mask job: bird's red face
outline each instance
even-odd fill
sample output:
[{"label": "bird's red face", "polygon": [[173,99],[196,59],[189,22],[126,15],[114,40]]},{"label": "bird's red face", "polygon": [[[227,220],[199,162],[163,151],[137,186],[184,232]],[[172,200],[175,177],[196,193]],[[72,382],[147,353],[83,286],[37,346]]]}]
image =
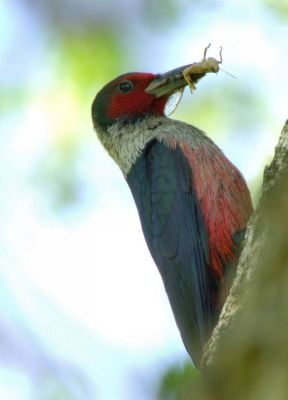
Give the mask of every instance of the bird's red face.
[{"label": "bird's red face", "polygon": [[151,73],[130,73],[123,75],[110,82],[97,94],[92,107],[92,114],[99,124],[100,123],[109,124],[121,119],[128,118],[136,118],[142,115],[163,115],[165,106],[170,95],[167,94],[157,98],[154,94],[147,93],[146,89],[156,77],[156,75]]},{"label": "bird's red face", "polygon": [[145,90],[148,86],[156,77],[154,74],[146,73],[133,73],[131,74],[126,74],[109,83],[104,89],[106,93],[110,98],[107,105],[106,102],[106,114],[109,119],[114,121],[124,117],[132,118],[136,116],[147,114],[163,115],[164,109],[168,96],[161,96],[159,99],[152,94],[148,94]]},{"label": "bird's red face", "polygon": [[[171,113],[175,109],[177,104],[181,97],[182,92],[187,83],[183,76],[183,71],[187,65],[162,74],[142,73],[129,73],[122,75],[105,85],[97,95],[92,106],[92,117],[95,125],[107,126],[121,119],[136,119],[142,116],[153,115],[164,115],[168,104],[174,104],[167,113]],[[195,76],[195,81],[203,76]]]}]

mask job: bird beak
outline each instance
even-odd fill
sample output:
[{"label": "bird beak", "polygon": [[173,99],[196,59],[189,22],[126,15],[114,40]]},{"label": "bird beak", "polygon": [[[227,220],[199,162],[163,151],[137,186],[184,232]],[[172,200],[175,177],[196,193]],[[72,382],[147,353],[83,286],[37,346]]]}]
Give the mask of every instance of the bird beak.
[{"label": "bird beak", "polygon": [[195,64],[189,64],[184,66],[174,69],[163,74],[159,74],[147,87],[145,90],[147,93],[159,97],[166,95],[170,95],[184,88],[188,84],[193,91],[195,88],[194,84],[205,75],[207,71],[197,71],[193,72],[193,68]]}]

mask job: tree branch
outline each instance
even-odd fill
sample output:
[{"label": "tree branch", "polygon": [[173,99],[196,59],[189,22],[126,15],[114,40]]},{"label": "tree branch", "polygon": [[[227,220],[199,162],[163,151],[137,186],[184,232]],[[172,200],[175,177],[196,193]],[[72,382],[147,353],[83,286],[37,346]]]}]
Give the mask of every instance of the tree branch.
[{"label": "tree branch", "polygon": [[[238,335],[234,333],[240,330],[238,320],[242,318],[243,324],[243,314],[250,313],[249,302],[252,298],[247,299],[246,292],[253,292],[261,280],[260,268],[262,272],[271,271],[271,265],[267,264],[268,258],[274,265],[279,264],[279,255],[288,250],[288,241],[283,241],[283,234],[288,238],[288,124],[287,120],[280,137],[273,160],[269,166],[265,168],[262,192],[261,198],[254,213],[249,222],[246,233],[245,244],[239,262],[235,279],[217,324],[210,339],[206,345],[202,359],[202,367],[204,371],[219,365],[222,356],[217,355],[221,351],[226,352],[227,336],[232,347],[237,351],[238,341]],[[275,247],[279,250],[278,254],[271,250],[271,233]],[[260,309],[254,309],[255,313],[265,319],[260,303]],[[266,325],[260,317],[259,328],[263,328],[265,334]],[[286,290],[288,294],[288,277]],[[233,334],[235,339],[230,340]],[[280,260],[280,264],[284,262],[284,260]],[[288,319],[288,307],[286,311]],[[243,327],[245,331],[245,320]]]}]

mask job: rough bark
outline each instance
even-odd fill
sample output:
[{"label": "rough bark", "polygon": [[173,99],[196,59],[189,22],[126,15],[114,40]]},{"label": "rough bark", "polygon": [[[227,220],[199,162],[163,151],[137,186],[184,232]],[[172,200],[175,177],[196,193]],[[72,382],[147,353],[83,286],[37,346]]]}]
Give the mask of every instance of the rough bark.
[{"label": "rough bark", "polygon": [[[287,178],[288,158],[288,119],[281,133],[278,144],[275,149],[275,155],[270,165],[265,167],[262,191],[262,195],[255,211],[249,222],[246,234],[244,247],[239,262],[235,279],[228,297],[223,308],[219,321],[213,332],[212,336],[206,346],[202,359],[202,367],[205,368],[211,364],[220,338],[225,331],[234,321],[242,307],[244,298],[243,293],[248,283],[252,278],[256,267],[259,263],[267,234],[267,230],[263,230],[262,219],[267,212],[267,199],[273,195],[273,191],[279,185],[279,181]],[[288,235],[288,219],[287,221],[287,237]],[[287,193],[283,195],[288,197]]]},{"label": "rough bark", "polygon": [[220,400],[231,399],[260,400],[271,399],[284,400],[288,399],[288,348],[287,344],[288,334],[288,120],[284,127],[275,150],[275,155],[270,165],[265,167],[262,194],[254,213],[248,225],[244,248],[239,263],[237,274],[217,325],[205,349],[202,361],[203,379],[194,386],[180,399],[197,398],[201,400]]}]

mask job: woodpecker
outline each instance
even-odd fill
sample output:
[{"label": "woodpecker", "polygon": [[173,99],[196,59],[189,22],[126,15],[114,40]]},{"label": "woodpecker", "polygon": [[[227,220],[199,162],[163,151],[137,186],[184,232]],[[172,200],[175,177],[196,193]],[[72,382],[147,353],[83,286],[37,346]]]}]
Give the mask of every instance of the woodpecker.
[{"label": "woodpecker", "polygon": [[[184,344],[195,365],[199,366],[203,347],[216,323],[231,282],[241,250],[241,243],[247,222],[252,212],[252,206],[250,194],[242,175],[217,146],[203,131],[189,124],[168,118],[167,113],[173,111],[186,85],[195,88],[194,84],[210,70],[196,68],[193,75],[193,64],[177,68],[164,74],[142,73],[137,72],[121,75],[104,86],[96,96],[92,105],[92,120],[99,139],[120,168],[131,190],[139,215],[144,236],[150,252],[159,270]],[[189,72],[189,82],[185,77]]]}]

